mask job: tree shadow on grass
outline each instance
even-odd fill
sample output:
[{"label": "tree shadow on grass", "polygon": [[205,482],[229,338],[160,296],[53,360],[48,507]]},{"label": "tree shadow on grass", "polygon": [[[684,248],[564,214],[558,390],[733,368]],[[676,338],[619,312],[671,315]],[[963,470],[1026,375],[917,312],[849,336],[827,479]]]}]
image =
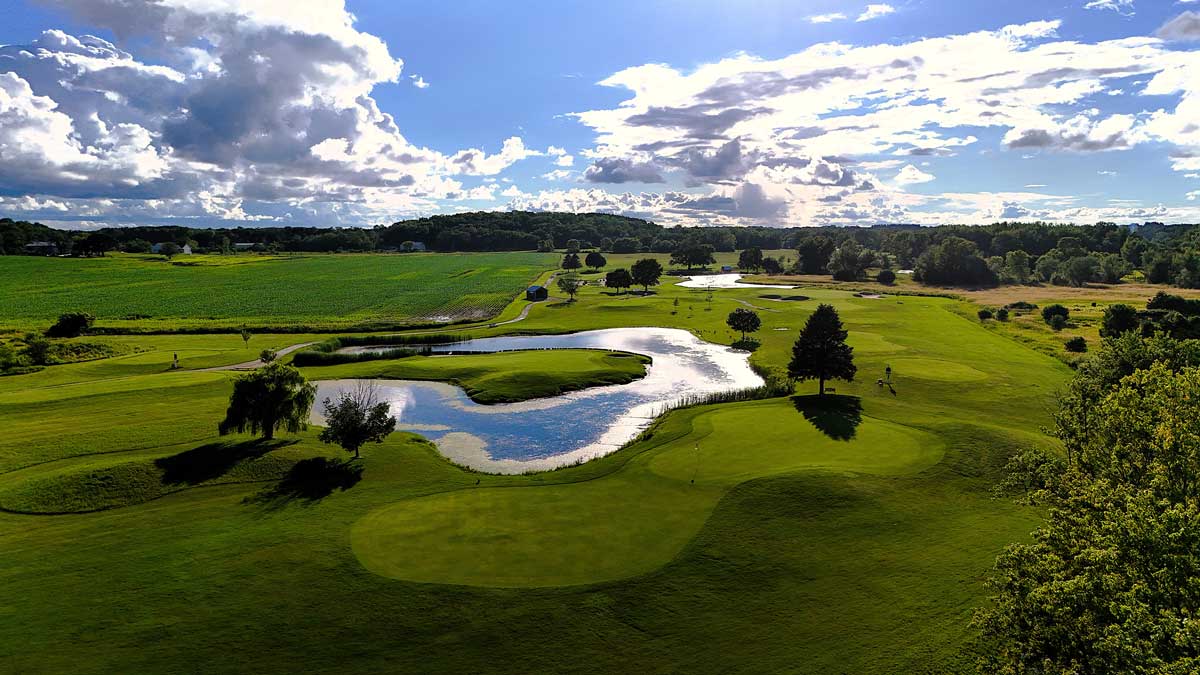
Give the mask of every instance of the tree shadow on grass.
[{"label": "tree shadow on grass", "polygon": [[287,474],[274,486],[246,499],[247,503],[259,504],[270,510],[277,510],[295,502],[308,505],[318,502],[338,490],[343,491],[350,489],[361,480],[364,469],[363,465],[353,460],[340,460],[323,457],[316,457],[298,461]]},{"label": "tree shadow on grass", "polygon": [[248,441],[236,442],[217,442],[204,445],[167,457],[163,457],[155,460],[156,466],[163,471],[161,480],[164,485],[175,485],[180,484],[195,485],[221,477],[239,463],[260,457],[276,449],[297,443],[296,439],[275,439],[269,441],[261,438]]},{"label": "tree shadow on grass", "polygon": [[756,351],[761,346],[761,342],[759,340],[752,338],[748,338],[736,341],[730,346],[736,349],[752,352]]},{"label": "tree shadow on grass", "polygon": [[816,428],[833,440],[849,441],[855,437],[857,428],[862,422],[862,407],[860,397],[827,394],[823,397],[818,395],[794,396],[792,401],[796,409]]}]

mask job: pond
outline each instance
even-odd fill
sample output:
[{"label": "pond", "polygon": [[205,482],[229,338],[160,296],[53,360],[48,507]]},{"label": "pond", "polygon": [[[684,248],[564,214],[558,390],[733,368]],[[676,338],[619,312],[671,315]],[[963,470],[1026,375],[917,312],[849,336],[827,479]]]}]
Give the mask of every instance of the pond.
[{"label": "pond", "polygon": [[763,284],[745,283],[740,281],[742,275],[737,273],[727,274],[695,275],[689,276],[687,281],[677,283],[678,286],[690,288],[715,289],[760,288],[793,289],[793,286],[770,284]]},{"label": "pond", "polygon": [[[390,402],[399,429],[415,431],[431,439],[450,460],[483,472],[514,473],[555,468],[609,454],[640,434],[668,405],[688,396],[759,387],[764,381],[750,369],[747,352],[703,341],[685,330],[649,327],[596,330],[564,335],[492,337],[432,346],[433,352],[458,351],[490,352],[515,350],[589,348],[633,352],[653,358],[644,378],[629,384],[597,387],[552,397],[511,404],[483,405],[472,402],[460,388],[444,383],[402,380],[373,380],[381,399]],[[354,380],[318,381],[318,402],[356,385]],[[321,424],[320,410],[314,410],[313,423]]]}]

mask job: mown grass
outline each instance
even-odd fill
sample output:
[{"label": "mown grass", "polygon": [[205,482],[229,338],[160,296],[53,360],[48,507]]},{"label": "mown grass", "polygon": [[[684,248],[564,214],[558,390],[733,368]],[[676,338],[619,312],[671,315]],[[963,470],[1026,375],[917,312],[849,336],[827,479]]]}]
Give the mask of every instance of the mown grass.
[{"label": "mown grass", "polygon": [[160,257],[114,254],[102,258],[70,259],[10,256],[0,259],[0,327],[21,328],[46,325],[65,311],[85,311],[96,315],[99,328],[135,330],[162,330],[235,328],[241,325],[284,328],[300,323],[322,328],[362,324],[431,323],[484,319],[496,314],[544,270],[557,265],[557,257],[543,253],[498,254],[328,255],[232,257],[239,264],[193,264],[184,256],[169,262]]},{"label": "mown grass", "polygon": [[629,383],[644,376],[651,359],[635,354],[598,350],[539,350],[500,353],[451,356],[417,356],[400,359],[304,368],[303,373],[312,380],[360,378],[371,379],[402,379],[450,382],[463,388],[466,394],[477,403],[489,404],[521,401],[552,396],[589,387]]},{"label": "mown grass", "polygon": [[[980,581],[998,550],[1032,530],[1037,512],[990,497],[989,488],[1007,455],[1025,445],[1050,443],[1039,431],[1069,368],[960,314],[968,304],[948,298],[857,298],[834,288],[804,289],[808,302],[771,302],[752,289],[709,293],[663,285],[652,296],[615,295],[588,286],[575,303],[539,303],[524,322],[471,331],[482,334],[646,325],[680,327],[725,345],[740,338],[723,325],[726,313],[747,303],[759,309],[764,324],[752,362],[766,370],[785,367],[796,332],[818,302],[833,302],[849,328],[860,374],[854,383],[834,382],[838,394],[862,407],[813,408],[814,383],[802,384],[799,397],[693,408],[668,414],[642,441],[605,458],[555,472],[523,476],[477,475],[452,466],[427,442],[405,433],[364,449],[361,477],[330,470],[329,489],[294,489],[289,467],[280,481],[226,483],[270,456],[323,460],[340,452],[318,443],[315,428],[291,438],[296,444],[198,476],[138,504],[72,516],[0,516],[0,669],[16,672],[541,672],[961,673],[969,661],[969,616],[985,595]],[[193,347],[197,365],[246,361],[235,336],[161,336],[149,353],[48,369],[15,386],[0,380],[0,415],[15,434],[0,440],[4,489],[51,480],[66,465],[108,466],[157,461],[212,442],[229,384],[225,373],[162,373],[164,349]],[[54,491],[106,495],[86,481],[77,489],[46,481],[22,494],[49,504]],[[163,473],[139,477],[148,495],[163,488]],[[112,454],[60,460],[84,445]],[[894,366],[894,389],[874,384],[889,363]],[[345,365],[337,369],[377,369],[399,361]],[[503,371],[517,354],[490,355]]]}]

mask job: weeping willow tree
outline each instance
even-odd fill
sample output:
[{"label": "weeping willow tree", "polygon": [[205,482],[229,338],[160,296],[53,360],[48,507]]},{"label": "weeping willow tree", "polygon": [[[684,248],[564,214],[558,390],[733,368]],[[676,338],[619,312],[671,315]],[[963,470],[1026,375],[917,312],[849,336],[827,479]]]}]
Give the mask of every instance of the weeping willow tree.
[{"label": "weeping willow tree", "polygon": [[298,370],[291,366],[274,362],[236,379],[225,418],[218,426],[219,434],[242,433],[261,434],[265,440],[272,440],[277,430],[282,429],[290,433],[295,433],[306,428],[306,422],[315,399],[316,387],[308,382]]}]

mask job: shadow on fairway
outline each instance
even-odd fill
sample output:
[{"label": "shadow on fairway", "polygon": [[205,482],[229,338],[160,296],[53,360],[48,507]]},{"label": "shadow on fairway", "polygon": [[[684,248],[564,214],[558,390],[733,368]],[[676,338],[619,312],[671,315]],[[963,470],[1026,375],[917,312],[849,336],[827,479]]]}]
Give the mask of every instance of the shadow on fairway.
[{"label": "shadow on fairway", "polygon": [[268,441],[261,438],[248,441],[238,442],[216,442],[197,447],[172,456],[155,459],[156,466],[163,471],[162,480],[163,485],[175,485],[180,484],[195,485],[221,477],[240,462],[258,458],[273,450],[299,442],[293,439],[277,439]]},{"label": "shadow on fairway", "polygon": [[855,437],[857,428],[862,422],[862,407],[860,397],[827,394],[823,397],[818,395],[796,396],[792,397],[793,405],[810,423],[828,437],[835,440],[848,441]]},{"label": "shadow on fairway", "polygon": [[361,464],[352,460],[337,460],[324,457],[317,457],[298,461],[278,484],[251,497],[247,497],[244,501],[261,505],[271,510],[280,509],[295,501],[307,505],[323,500],[337,490],[346,491],[361,481],[364,468]]},{"label": "shadow on fairway", "polygon": [[745,338],[747,339],[735,341],[731,346],[736,349],[752,352],[756,351],[761,346],[761,342],[753,338]]}]

